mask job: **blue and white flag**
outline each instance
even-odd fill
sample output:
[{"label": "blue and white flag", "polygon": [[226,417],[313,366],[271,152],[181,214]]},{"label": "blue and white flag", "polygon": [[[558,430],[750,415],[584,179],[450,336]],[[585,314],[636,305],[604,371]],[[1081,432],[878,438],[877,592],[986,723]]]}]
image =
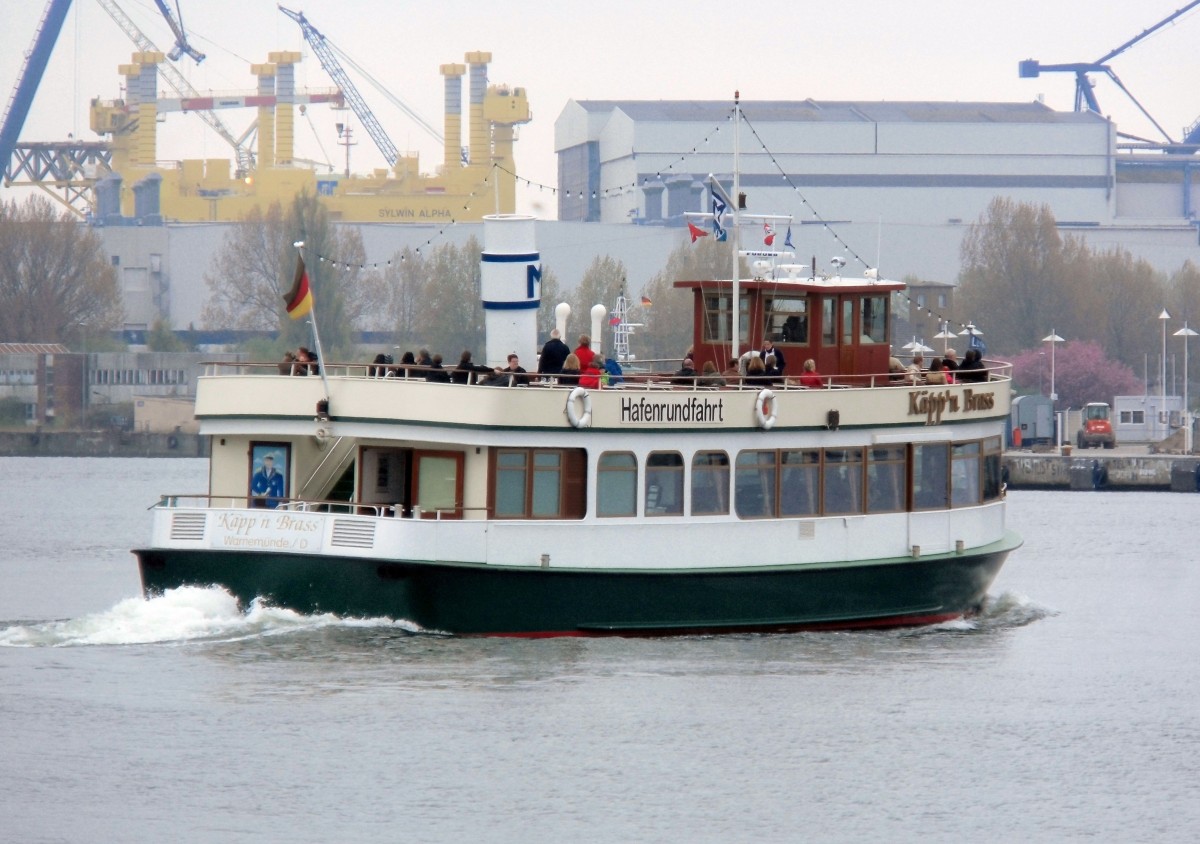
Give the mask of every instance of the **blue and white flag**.
[{"label": "blue and white flag", "polygon": [[790,249],[795,249],[794,245],[792,241],[792,232],[790,223],[785,236],[784,242],[784,246]]},{"label": "blue and white flag", "polygon": [[727,241],[727,232],[722,223],[722,218],[732,205],[732,201],[714,175],[710,174],[708,180],[710,185],[713,229],[716,241]]}]

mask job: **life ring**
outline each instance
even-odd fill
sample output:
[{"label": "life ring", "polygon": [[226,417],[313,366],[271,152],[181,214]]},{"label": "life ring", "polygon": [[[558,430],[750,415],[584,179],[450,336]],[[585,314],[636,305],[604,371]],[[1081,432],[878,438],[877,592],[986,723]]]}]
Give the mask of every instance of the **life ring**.
[{"label": "life ring", "polygon": [[758,394],[755,405],[755,414],[759,426],[765,430],[770,430],[775,423],[777,414],[776,405],[776,397],[772,390],[763,388]]},{"label": "life ring", "polygon": [[[590,428],[592,414],[590,394],[584,387],[578,386],[571,391],[568,397],[565,410],[570,424],[576,428]],[[582,408],[582,413],[576,413],[576,401],[580,401]]]},{"label": "life ring", "polygon": [[168,448],[173,450],[178,448],[179,444],[179,439],[173,434],[168,437],[167,442]]}]

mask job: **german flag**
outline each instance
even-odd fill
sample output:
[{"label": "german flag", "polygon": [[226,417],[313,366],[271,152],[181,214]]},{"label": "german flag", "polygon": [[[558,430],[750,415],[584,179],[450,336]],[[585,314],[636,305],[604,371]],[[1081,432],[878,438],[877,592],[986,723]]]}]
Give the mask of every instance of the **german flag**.
[{"label": "german flag", "polygon": [[283,297],[289,317],[293,319],[299,319],[309,314],[313,307],[313,298],[303,258],[298,256],[293,286],[289,293]]}]

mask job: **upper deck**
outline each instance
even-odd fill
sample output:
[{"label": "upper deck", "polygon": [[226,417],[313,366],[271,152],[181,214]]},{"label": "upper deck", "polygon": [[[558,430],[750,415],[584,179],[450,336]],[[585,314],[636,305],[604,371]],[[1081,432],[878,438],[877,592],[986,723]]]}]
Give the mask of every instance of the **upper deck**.
[{"label": "upper deck", "polygon": [[[326,369],[326,377],[280,375],[276,365],[211,363],[198,381],[196,411],[204,434],[293,430],[294,423],[326,425],[354,423],[371,426],[373,436],[388,436],[387,428],[419,426],[469,432],[530,431],[571,433],[597,432],[666,433],[768,430],[773,433],[790,431],[938,426],[1003,419],[1010,413],[1010,365],[990,361],[986,381],[945,385],[897,383],[887,372],[829,376],[821,389],[806,389],[786,378],[782,384],[767,384],[746,378],[719,388],[701,385],[702,378],[682,380],[665,373],[625,374],[621,384],[572,395],[575,387],[536,379],[528,386],[512,388],[427,382],[420,367],[393,368],[396,377],[377,377],[369,364],[331,364]],[[579,424],[585,412],[590,414],[586,424]]]}]

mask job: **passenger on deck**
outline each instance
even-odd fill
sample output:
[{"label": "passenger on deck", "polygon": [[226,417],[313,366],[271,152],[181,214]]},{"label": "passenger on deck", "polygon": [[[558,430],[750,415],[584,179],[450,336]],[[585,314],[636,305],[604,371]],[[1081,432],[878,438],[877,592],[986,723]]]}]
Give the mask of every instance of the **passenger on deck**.
[{"label": "passenger on deck", "polygon": [[903,382],[905,378],[906,369],[900,360],[895,357],[890,357],[888,363],[889,381],[894,384]]},{"label": "passenger on deck", "polygon": [[490,374],[494,372],[490,367],[474,364],[472,360],[472,351],[464,350],[457,365],[450,375],[451,381],[458,384],[471,384],[475,379],[476,374],[485,373]]},{"label": "passenger on deck", "polygon": [[674,383],[681,386],[694,386],[699,373],[694,369],[694,362],[691,357],[687,357],[682,362],[681,368],[677,370],[674,376]]},{"label": "passenger on deck", "polygon": [[589,389],[600,389],[601,385],[601,372],[598,366],[598,362],[594,356],[593,360],[584,367],[579,378],[579,386]]},{"label": "passenger on deck", "polygon": [[390,372],[388,365],[393,363],[393,358],[389,355],[380,353],[375,356],[372,364],[368,369],[368,376],[374,378],[379,378],[386,377]]},{"label": "passenger on deck", "polygon": [[747,365],[746,374],[742,382],[749,386],[766,386],[765,381],[766,376],[765,371],[765,366],[761,357],[754,356],[750,359]]},{"label": "passenger on deck", "polygon": [[953,348],[947,348],[942,359],[943,369],[952,373],[959,369],[960,364],[957,358],[957,351]]},{"label": "passenger on deck", "polygon": [[297,358],[296,354],[289,350],[284,352],[283,359],[278,366],[279,375],[294,375],[295,365]]},{"label": "passenger on deck", "polygon": [[815,361],[811,358],[804,361],[802,373],[799,380],[801,386],[811,389],[820,388],[824,386],[822,377],[817,371]]},{"label": "passenger on deck", "polygon": [[742,373],[737,358],[731,358],[728,362],[726,369],[722,374],[727,386],[736,386],[741,382]]},{"label": "passenger on deck", "polygon": [[588,334],[584,334],[579,336],[579,344],[574,353],[579,362],[579,366],[581,371],[587,367],[592,361],[595,355],[590,346],[590,338]]},{"label": "passenger on deck", "polygon": [[703,366],[703,374],[698,378],[696,382],[698,386],[713,388],[718,388],[726,386],[728,381],[718,373],[715,365],[711,360],[705,362]]},{"label": "passenger on deck", "polygon": [[432,365],[432,359],[427,348],[421,348],[418,353],[416,359],[417,366],[428,367]]},{"label": "passenger on deck", "polygon": [[565,360],[558,376],[558,384],[572,386],[578,385],[579,381],[579,376],[581,371],[579,358],[576,354],[570,353]]},{"label": "passenger on deck", "polygon": [[768,338],[764,342],[760,355],[764,359],[771,355],[775,355],[775,365],[781,374],[786,370],[786,361],[782,351],[776,348],[772,340]]},{"label": "passenger on deck", "polygon": [[538,360],[537,370],[539,374],[546,376],[558,374],[561,370],[564,362],[570,353],[570,348],[560,338],[560,333],[557,329],[553,329],[550,334],[550,338],[544,345]]},{"label": "passenger on deck", "polygon": [[428,382],[445,383],[451,383],[450,373],[444,369],[442,356],[438,354],[433,356],[430,361],[429,368],[426,372],[425,377]]},{"label": "passenger on deck", "polygon": [[911,384],[916,385],[925,383],[925,379],[923,369],[924,360],[922,352],[917,352],[913,354],[911,363],[906,369],[906,381]]},{"label": "passenger on deck", "polygon": [[933,385],[944,385],[949,383],[953,383],[947,372],[943,368],[942,358],[935,358],[931,360],[929,369],[926,375],[926,383]]},{"label": "passenger on deck", "polygon": [[778,365],[778,359],[775,353],[770,353],[765,356],[764,365],[764,374],[768,383],[774,386],[780,385],[784,383],[784,379],[782,371]]},{"label": "passenger on deck", "polygon": [[612,357],[607,357],[604,362],[603,371],[608,377],[605,383],[613,385],[621,384],[624,380],[623,375],[623,371],[618,361]]},{"label": "passenger on deck", "polygon": [[964,359],[956,374],[958,379],[963,382],[983,382],[988,380],[989,376],[984,366],[981,354],[978,349],[968,349],[965,354]]},{"label": "passenger on deck", "polygon": [[401,377],[407,378],[412,375],[411,368],[416,362],[413,352],[407,350],[402,356],[400,362],[400,368],[397,373]]},{"label": "passenger on deck", "polygon": [[311,352],[308,348],[302,346],[298,349],[296,354],[298,365],[295,369],[295,374],[304,375],[320,375],[320,367],[316,355]]},{"label": "passenger on deck", "polygon": [[519,359],[517,354],[513,353],[508,355],[506,368],[495,369],[493,375],[480,383],[490,386],[526,386],[528,382],[528,377],[524,368],[519,365]]}]

